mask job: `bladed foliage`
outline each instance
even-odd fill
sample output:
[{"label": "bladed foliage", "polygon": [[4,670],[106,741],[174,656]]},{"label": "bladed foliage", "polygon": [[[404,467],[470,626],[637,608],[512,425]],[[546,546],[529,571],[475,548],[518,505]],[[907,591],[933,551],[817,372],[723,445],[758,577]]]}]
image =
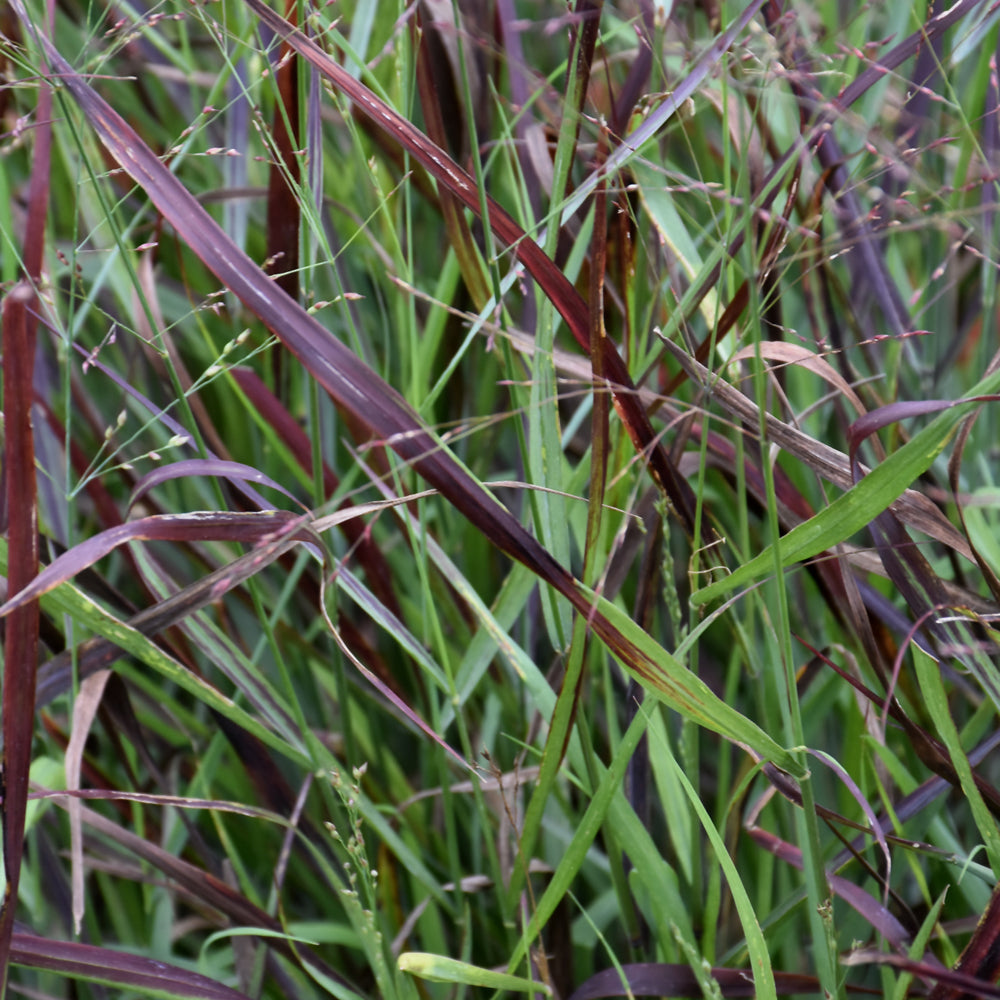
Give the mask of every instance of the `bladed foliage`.
[{"label": "bladed foliage", "polygon": [[[13,0],[0,16],[0,276],[3,299],[3,850],[7,892],[0,917],[0,980],[34,995],[459,997],[471,987],[560,996],[996,995],[998,818],[997,501],[998,24],[988,0],[950,5],[600,2],[180,2],[133,6]],[[80,683],[106,669],[89,708]]]}]

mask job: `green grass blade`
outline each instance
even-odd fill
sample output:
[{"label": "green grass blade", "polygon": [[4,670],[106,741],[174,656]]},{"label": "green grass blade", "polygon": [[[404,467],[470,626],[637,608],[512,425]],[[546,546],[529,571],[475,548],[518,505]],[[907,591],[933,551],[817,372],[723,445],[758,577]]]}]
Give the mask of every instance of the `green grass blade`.
[{"label": "green grass blade", "polygon": [[400,970],[418,978],[434,982],[459,984],[468,986],[513,992],[533,992],[551,996],[552,990],[545,984],[514,975],[481,968],[468,963],[447,957],[418,952],[405,952],[399,956],[398,963]]},{"label": "green grass blade", "polygon": [[[885,510],[928,469],[943,450],[965,416],[982,404],[976,400],[958,404],[941,414],[875,468],[855,486],[813,517],[789,531],[781,540],[782,563],[786,567],[815,556],[849,539],[868,524],[875,515]],[[694,592],[690,600],[697,605],[703,605],[758,580],[774,569],[773,551],[769,547],[724,578]],[[993,393],[1000,387],[1000,373],[994,373],[984,379],[970,391],[969,396],[981,396]]]}]

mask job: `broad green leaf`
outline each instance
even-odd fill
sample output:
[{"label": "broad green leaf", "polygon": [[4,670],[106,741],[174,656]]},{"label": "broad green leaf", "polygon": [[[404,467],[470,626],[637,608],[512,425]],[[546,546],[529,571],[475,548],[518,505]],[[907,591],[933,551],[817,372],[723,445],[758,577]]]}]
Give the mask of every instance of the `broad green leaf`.
[{"label": "broad green leaf", "polygon": [[[789,531],[780,541],[782,564],[785,568],[819,554],[845,541],[862,529],[877,515],[888,508],[933,462],[942,451],[963,418],[981,402],[970,400],[944,412],[868,474],[855,486],[813,517]],[[693,593],[690,600],[696,605],[704,605],[768,574],[775,564],[771,546],[725,577]],[[968,395],[977,396],[995,392],[1000,385],[1000,371],[979,382]]]},{"label": "broad green leaf", "polygon": [[552,990],[543,983],[505,973],[481,968],[452,958],[420,952],[407,952],[400,955],[398,961],[400,970],[422,979],[435,982],[454,983],[491,989],[518,992],[541,993],[551,997]]},{"label": "broad green leaf", "polygon": [[756,724],[717,696],[699,676],[687,668],[655,641],[621,609],[578,582],[577,587],[627,642],[617,649],[609,642],[609,649],[649,692],[653,693],[670,707],[698,724],[750,749],[761,759],[772,762],[797,777],[804,777],[805,770],[792,753],[782,747]]}]

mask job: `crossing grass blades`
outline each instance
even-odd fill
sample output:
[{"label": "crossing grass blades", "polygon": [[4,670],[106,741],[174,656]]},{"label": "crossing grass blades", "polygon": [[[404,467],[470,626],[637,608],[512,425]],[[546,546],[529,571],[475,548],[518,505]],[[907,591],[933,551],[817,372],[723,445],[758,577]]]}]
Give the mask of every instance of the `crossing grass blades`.
[{"label": "crossing grass blades", "polygon": [[993,4],[694,3],[228,2],[117,4],[14,0],[0,15],[0,202],[3,392],[3,907],[0,913],[0,982],[11,996],[462,997],[481,990],[562,997],[1000,996],[998,533],[998,22]]}]

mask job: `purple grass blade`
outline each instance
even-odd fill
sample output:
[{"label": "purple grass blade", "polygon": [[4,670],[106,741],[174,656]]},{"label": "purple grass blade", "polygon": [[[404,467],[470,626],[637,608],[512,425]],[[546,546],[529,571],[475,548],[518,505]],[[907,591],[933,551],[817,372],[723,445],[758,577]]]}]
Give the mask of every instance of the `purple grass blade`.
[{"label": "purple grass blade", "polygon": [[[980,985],[994,986],[1000,973],[1000,888],[994,886],[988,906],[980,918],[972,937],[963,951],[953,971],[957,975],[966,977],[976,983],[976,994]],[[929,1000],[961,1000],[970,993],[969,987],[961,987],[955,982],[946,983],[942,978],[929,995]]]},{"label": "purple grass blade", "polygon": [[[892,329],[899,336],[909,329],[908,311],[898,292],[881,255],[877,253],[874,236],[851,186],[844,158],[830,130],[830,126],[867,91],[907,60],[926,51],[929,47],[938,48],[943,33],[978,8],[986,6],[984,0],[959,0],[939,14],[931,17],[915,32],[884,54],[841,91],[833,100],[826,102],[817,100],[819,92],[814,86],[807,95],[801,84],[802,72],[809,79],[808,69],[797,58],[793,60],[797,68],[798,79],[792,78],[791,83],[804,107],[812,111],[808,142],[816,148],[819,162],[823,166],[828,190],[836,196],[841,206],[840,219],[849,239],[856,246],[863,265],[855,268],[855,275],[861,285],[870,289]],[[764,13],[770,26],[777,24],[782,15],[782,5],[774,0],[768,0]]]},{"label": "purple grass blade", "polygon": [[[572,578],[505,508],[492,499],[458,464],[445,455],[399,394],[331,335],[316,320],[274,286],[238,248],[136,134],[75,72],[54,48],[42,38],[47,54],[105,146],[144,189],[186,243],[202,257],[213,272],[286,343],[329,394],[357,419],[367,424],[405,459],[413,462],[424,477],[509,555],[525,563],[586,612],[590,606],[573,585]],[[30,23],[19,0],[12,0],[24,23]]]},{"label": "purple grass blade", "polygon": [[509,554],[530,565],[568,593],[574,592],[569,576],[505,509],[489,497],[464,470],[446,456],[400,395],[320,325],[318,321],[274,286],[250,259],[244,255],[123,119],[117,115],[50,45],[45,49],[104,145],[143,188],[185,242],[203,259],[209,268],[294,352],[302,363],[339,404],[417,468],[436,487]]},{"label": "purple grass blade", "polygon": [[[921,784],[918,788],[893,804],[892,817],[885,813],[879,814],[879,823],[884,826],[891,826],[894,821],[901,825],[928,808],[936,800],[958,784],[957,779],[951,784],[943,776],[934,776]],[[994,733],[967,754],[970,766],[977,767],[990,754],[1000,748],[1000,731]],[[853,851],[860,851],[864,846],[862,839],[858,837],[849,847],[845,848],[834,857],[829,866],[831,870],[837,870],[849,861]]]},{"label": "purple grass blade", "polygon": [[[542,183],[532,155],[532,145],[536,144],[544,148],[541,125],[523,110],[529,102],[537,85],[526,64],[521,39],[524,29],[524,22],[518,22],[513,0],[497,0],[497,6],[501,43],[505,54],[511,99],[514,108],[522,112],[518,114],[514,124],[517,156],[524,185],[534,219],[542,216]],[[525,308],[531,311],[525,316],[524,325],[529,329],[533,329],[535,320],[534,297],[530,294],[525,297]]]},{"label": "purple grass blade", "polygon": [[[528,567],[570,602],[611,651],[662,699],[707,727],[733,738],[733,717],[696,673],[675,674],[679,667],[674,661],[661,662],[659,655],[642,648],[605,614],[596,611],[592,594],[445,450],[399,394],[262,273],[233,242],[118,113],[99,96],[45,38],[38,38],[59,79],[79,106],[103,147],[142,188],[185,245],[280,338],[347,415],[374,431],[380,443],[390,446],[497,548]],[[610,338],[605,340],[605,364],[634,446],[643,449],[654,440],[652,425],[637,393],[622,388],[629,385],[627,369]],[[694,494],[661,445],[657,443],[650,468],[690,531],[694,522]],[[554,269],[572,300],[557,299],[556,305],[578,321],[589,345],[589,319],[586,305],[562,273]],[[764,731],[756,727],[753,737],[794,770],[794,763]],[[304,37],[295,36],[296,47],[317,57],[321,68],[331,60]],[[30,21],[22,0],[10,0],[20,20],[30,29]],[[246,0],[263,17],[275,16],[256,0]],[[531,244],[550,270],[555,266],[537,245]],[[368,107],[383,117],[390,117],[379,101]],[[427,139],[406,123],[426,151]],[[464,180],[456,188],[471,197],[473,191]],[[741,717],[739,728],[746,742],[747,725]],[[705,519],[704,531],[713,534]],[[527,242],[518,249],[523,257]]]},{"label": "purple grass blade", "polygon": [[[906,954],[912,938],[907,930],[886,906],[851,881],[827,872],[826,877],[830,889],[868,922],[874,931],[881,935],[901,955]],[[761,846],[780,859],[798,869],[802,869],[802,853],[800,849],[759,827],[753,826],[747,829],[751,837]],[[925,959],[928,965],[942,970],[946,968],[929,951]]]},{"label": "purple grass blade", "polygon": [[[371,90],[352,77],[317,45],[259,0],[246,0],[247,4],[268,28],[295,50],[359,107],[361,111],[386,132],[471,211],[478,214],[480,209],[478,190],[471,176],[422,132],[378,98]],[[543,285],[579,343],[585,346],[587,339],[586,304],[566,277],[499,204],[488,197],[489,221],[497,236],[513,249],[536,279]]]},{"label": "purple grass blade", "polygon": [[[28,311],[38,300],[30,282],[19,282],[3,302],[4,475],[8,545],[8,589],[17,592],[37,579],[38,563],[37,502],[31,408],[34,339],[29,330]],[[3,851],[6,886],[0,922],[0,997],[4,994],[21,866],[32,741],[35,721],[35,696],[39,619],[38,601],[25,601],[5,625],[2,709],[3,750],[2,755]]]},{"label": "purple grass blade", "polygon": [[[824,132],[814,147],[827,189],[835,200],[836,214],[847,247],[855,251],[848,258],[854,280],[860,289],[876,302],[893,336],[904,336],[910,329],[911,323],[908,311],[881,255],[867,215],[851,185],[844,165],[845,157],[832,131]],[[790,40],[786,45],[788,63],[795,68],[787,77],[789,86],[801,107],[803,131],[824,115],[825,104],[809,59],[802,45]],[[779,38],[786,33],[781,5],[773,0],[764,6],[764,13],[769,29]],[[870,330],[867,338],[872,339],[875,331]]]},{"label": "purple grass blade", "polygon": [[[825,479],[845,490],[850,489],[856,482],[852,475],[850,458],[819,440],[806,435],[770,414],[765,414],[767,438],[803,462]],[[705,389],[733,416],[755,433],[759,425],[759,413],[755,404],[736,388],[718,377],[672,341],[663,340],[664,345],[690,377]],[[911,489],[906,491],[889,507],[911,525],[973,560],[973,556],[963,535],[942,515],[940,510],[922,494]],[[664,413],[672,420],[678,415],[665,406]]]},{"label": "purple grass blade", "polygon": [[[574,146],[579,137],[579,132],[582,121],[582,114],[586,101],[593,61],[600,28],[600,22],[603,0],[576,0],[573,25],[571,29],[570,52],[576,51],[576,92],[570,94],[569,90],[573,77],[573,70],[568,66],[565,84],[568,100],[571,104],[571,110],[575,118],[576,134]],[[558,192],[553,192],[553,197],[558,197]],[[602,182],[606,176],[601,172]]]},{"label": "purple grass blade", "polygon": [[[1000,76],[998,76],[998,63],[1000,63],[1000,37],[998,37],[997,46],[990,63],[990,78],[986,93],[984,111],[982,147],[986,164],[995,179],[1000,177]],[[996,246],[998,194],[996,179],[993,183],[985,184],[982,191],[983,229],[986,236],[985,245]]]},{"label": "purple grass blade", "polygon": [[635,26],[638,48],[638,54],[631,64],[626,80],[614,103],[611,125],[612,131],[618,135],[624,135],[634,108],[642,95],[648,91],[650,75],[653,64],[653,41],[656,35],[655,11],[651,0],[639,0],[640,16]]},{"label": "purple grass blade", "polygon": [[351,661],[355,668],[382,697],[398,712],[400,717],[435,743],[464,771],[474,772],[474,766],[440,736],[416,711],[357,656],[331,621],[327,619],[328,626],[344,655]]},{"label": "purple grass blade", "polygon": [[[267,257],[276,282],[291,298],[297,299],[299,290],[299,248],[300,208],[297,194],[300,181],[300,161],[298,61],[293,51],[284,41],[278,49],[275,77],[277,92],[271,130],[274,144],[273,159],[270,164],[267,203]],[[295,26],[298,6],[294,0],[285,0],[285,19]]]},{"label": "purple grass blade", "polygon": [[[602,176],[612,176],[641,147],[660,132],[689,98],[693,97],[704,82],[717,68],[719,63],[764,5],[774,0],[751,0],[729,27],[710,44],[683,78],[679,80],[666,99],[643,120],[610,155],[599,171],[595,171],[575,189],[573,200],[575,205],[593,191]],[[572,210],[572,204],[565,211]]]},{"label": "purple grass blade", "polygon": [[58,558],[0,607],[0,617],[10,614],[60,585],[125,543],[143,541],[233,541],[262,545],[278,539],[293,538],[316,543],[316,537],[308,533],[308,519],[285,511],[244,513],[230,512],[198,512],[174,515],[154,515],[110,528],[78,544]]},{"label": "purple grass blade", "polygon": [[918,53],[925,46],[976,9],[986,6],[984,0],[959,0],[939,14],[931,17],[918,29],[890,50],[843,89],[833,103],[833,110],[836,114],[849,107],[887,74]]},{"label": "purple grass blade", "polygon": [[[124,623],[147,636],[153,636],[178,623],[228,592],[300,543],[293,535],[285,535],[255,547],[251,552],[216,570],[163,601],[141,610]],[[108,640],[96,637],[85,641],[74,650],[67,650],[50,659],[39,671],[37,701],[39,706],[45,705],[69,689],[75,667],[80,680],[113,663],[123,654],[118,646]]]},{"label": "purple grass blade", "polygon": [[[179,440],[186,444],[192,444],[191,436],[177,420],[141,393],[119,373],[108,367],[98,358],[92,358],[89,366],[99,370],[109,378],[125,393],[142,405],[157,421],[161,423]],[[230,480],[230,484],[247,498],[257,509],[268,510],[272,506],[256,491],[246,485],[244,479],[236,477]],[[87,352],[80,344],[73,344],[78,352],[87,357]],[[222,462],[209,450],[208,458]]]},{"label": "purple grass blade", "polygon": [[[907,93],[907,97],[900,114],[896,129],[897,143],[901,149],[917,145],[919,134],[928,121],[928,114],[931,104],[931,89],[938,79],[943,61],[943,35],[938,31],[919,49]],[[891,173],[888,179],[889,190],[895,192],[901,189],[900,179]]]},{"label": "purple grass blade", "polygon": [[[908,534],[897,516],[890,510],[878,514],[870,524],[870,530],[886,572],[904,598],[920,629],[935,639],[942,656],[954,657],[967,666],[996,704],[1000,704],[1000,683],[994,670],[982,669],[981,657],[974,652],[981,648],[978,640],[962,622],[935,622],[935,612],[949,607],[950,603],[941,579]],[[941,412],[968,401],[930,400],[898,402],[881,407],[860,417],[849,427],[849,454],[855,483],[862,477],[858,456],[859,447],[871,434],[899,420]],[[996,402],[1000,397],[991,395],[971,398],[980,402]]]},{"label": "purple grass blade", "polygon": [[[301,208],[299,198],[301,178],[301,150],[298,58],[286,42],[281,42],[273,65],[276,90],[271,129],[272,144],[266,207],[267,272],[273,275],[275,285],[295,300],[299,300],[299,247],[301,224]],[[286,369],[284,350],[278,349],[272,353],[274,383],[283,395]],[[299,5],[295,0],[284,0],[285,19],[296,25]]]},{"label": "purple grass blade", "polygon": [[248,1000],[246,995],[199,974],[169,964],[133,954],[102,947],[72,942],[61,942],[21,932],[14,932],[9,959],[15,964],[36,969],[52,971],[65,976],[158,995],[184,997],[194,1000]]},{"label": "purple grass blade", "polygon": [[891,856],[883,827],[880,823],[874,811],[861,790],[845,768],[835,759],[823,751],[811,749],[806,752],[821,761],[835,773],[847,789],[851,796],[859,805],[868,821],[872,833],[881,849],[886,865],[886,879],[887,889],[891,871]]},{"label": "purple grass blade", "polygon": [[183,460],[153,469],[139,480],[134,487],[129,503],[130,510],[149,490],[166,481],[194,476],[205,476],[223,478],[231,482],[252,482],[269,487],[284,495],[300,507],[305,513],[309,511],[290,491],[270,477],[256,469],[241,463],[213,458],[209,459],[197,459]]},{"label": "purple grass blade", "polygon": [[326,964],[310,949],[298,943],[294,948],[282,939],[285,929],[280,921],[253,903],[240,893],[207,871],[178,857],[156,844],[121,827],[88,807],[82,807],[80,816],[85,824],[118,848],[125,850],[151,865],[195,898],[226,916],[234,926],[256,927],[273,931],[276,936],[263,939],[267,945],[301,966],[308,964],[342,985],[355,989],[346,979]]},{"label": "purple grass blade", "polygon": [[[852,422],[848,432],[849,446],[849,457],[856,480],[860,478],[857,453],[862,443],[871,435],[901,420],[938,413],[970,400],[930,400],[902,401],[891,403],[868,412]],[[984,402],[993,401],[998,397],[970,397]]]},{"label": "purple grass blade", "polygon": [[[38,498],[31,408],[39,298],[37,291],[42,274],[50,189],[53,96],[48,88],[40,88],[36,107],[37,121],[23,256],[25,278],[11,290],[3,302],[2,317],[4,444],[3,477],[6,488],[2,521],[6,522],[8,550],[8,593],[28,586],[38,571]],[[11,944],[20,879],[35,710],[35,696],[40,612],[37,602],[29,602],[5,625],[2,706],[0,713],[3,741],[0,783],[2,795],[2,835],[5,887],[0,919],[0,998],[6,995]],[[55,16],[54,0],[46,2],[45,32],[52,34]]]},{"label": "purple grass blade", "polygon": [[[1000,1000],[1000,987],[965,974],[946,969],[939,969],[925,962],[918,962],[904,956],[881,952],[873,948],[854,950],[841,960],[846,966],[887,965],[915,975],[927,981],[932,981],[936,984],[927,996],[953,998],[957,1000]],[[944,993],[938,994],[937,989],[949,987]]]}]

